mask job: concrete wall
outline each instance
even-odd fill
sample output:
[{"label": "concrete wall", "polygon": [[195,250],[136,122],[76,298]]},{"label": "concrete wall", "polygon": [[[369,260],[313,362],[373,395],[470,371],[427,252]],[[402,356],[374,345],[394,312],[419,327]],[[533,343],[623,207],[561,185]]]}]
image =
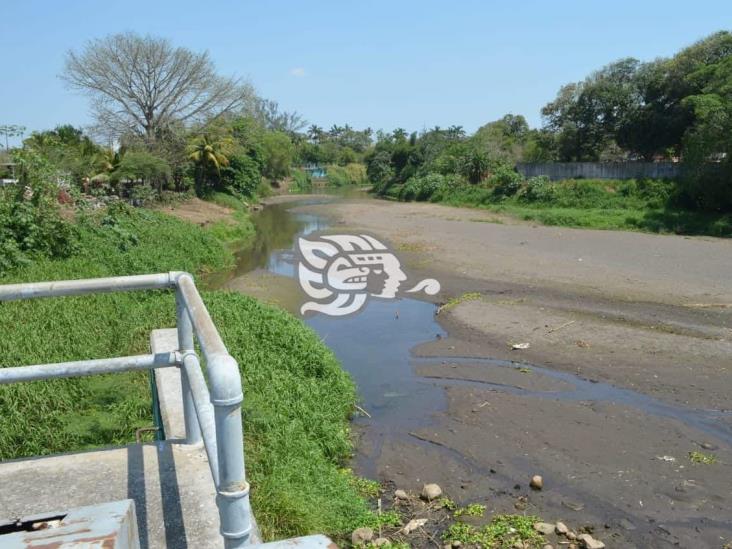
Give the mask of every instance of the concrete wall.
[{"label": "concrete wall", "polygon": [[519,163],[516,167],[517,171],[526,178],[544,175],[554,180],[577,178],[594,179],[624,179],[637,178],[672,179],[680,177],[681,164],[670,162],[568,162],[566,163]]}]

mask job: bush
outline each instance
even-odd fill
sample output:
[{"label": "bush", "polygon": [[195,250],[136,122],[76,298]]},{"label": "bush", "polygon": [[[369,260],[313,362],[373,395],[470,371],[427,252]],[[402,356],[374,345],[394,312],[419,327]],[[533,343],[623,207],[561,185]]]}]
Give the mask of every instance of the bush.
[{"label": "bush", "polygon": [[46,160],[31,150],[17,153],[16,158],[21,167],[20,184],[0,190],[0,274],[19,265],[25,264],[39,258],[61,258],[71,256],[78,248],[78,236],[73,225],[62,218],[58,202],[58,195],[61,189],[55,184],[56,172]]},{"label": "bush", "polygon": [[424,201],[429,200],[437,193],[443,193],[448,185],[448,178],[440,174],[431,173],[424,176],[418,176],[410,178],[400,189],[399,198],[402,200],[411,200]]},{"label": "bush", "polygon": [[326,177],[330,185],[337,187],[352,185],[364,185],[368,183],[366,172],[366,167],[362,164],[352,163],[345,166],[329,165],[327,168],[327,173]]},{"label": "bush", "polygon": [[554,197],[555,186],[551,182],[547,176],[540,176],[530,178],[521,189],[518,194],[518,199],[523,202],[551,202]]},{"label": "bush", "polygon": [[492,186],[494,195],[500,198],[514,196],[521,189],[522,177],[511,166],[501,163],[495,167],[489,179],[489,185]]},{"label": "bush", "polygon": [[298,192],[306,192],[312,190],[312,180],[309,174],[303,170],[297,169],[292,172],[292,176],[293,180],[292,190]]},{"label": "bush", "polygon": [[163,189],[164,185],[171,179],[171,169],[166,160],[146,152],[140,151],[132,151],[126,153],[122,158],[118,166],[112,173],[110,177],[110,182],[117,183],[131,181],[135,182],[138,181],[156,188],[159,194]]},{"label": "bush", "polygon": [[720,164],[704,164],[699,167],[689,169],[680,181],[674,201],[683,208],[719,212],[732,212],[732,161],[728,160]]},{"label": "bush", "polygon": [[246,197],[251,197],[256,194],[256,190],[262,178],[259,165],[254,159],[247,155],[239,155],[230,157],[228,166],[221,169],[221,179],[225,188],[228,192]]}]

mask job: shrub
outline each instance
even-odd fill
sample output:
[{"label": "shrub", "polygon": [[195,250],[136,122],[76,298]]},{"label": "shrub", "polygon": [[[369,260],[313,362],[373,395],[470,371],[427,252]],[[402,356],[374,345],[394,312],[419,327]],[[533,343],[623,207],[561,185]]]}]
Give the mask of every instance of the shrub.
[{"label": "shrub", "polygon": [[493,188],[493,192],[496,197],[510,197],[515,195],[521,187],[522,177],[509,165],[501,163],[495,167],[489,179],[489,183]]},{"label": "shrub", "polygon": [[312,190],[312,180],[309,174],[305,170],[297,169],[292,171],[292,175],[293,181],[292,190],[298,192],[304,192]]},{"label": "shrub", "polygon": [[140,181],[144,184],[156,187],[159,194],[163,189],[164,184],[171,179],[171,170],[169,164],[163,159],[146,152],[136,152],[132,151],[126,153],[120,161],[119,165],[111,175],[109,180],[115,183],[130,181]]},{"label": "shrub", "polygon": [[379,151],[369,158],[367,160],[367,175],[370,182],[377,188],[383,188],[391,181],[394,176],[394,171],[391,165],[391,155],[386,151]]},{"label": "shrub", "polygon": [[491,160],[485,152],[478,150],[473,150],[468,152],[460,161],[460,173],[467,178],[470,183],[476,184],[482,181],[487,175],[491,165]]},{"label": "shrub", "polygon": [[679,183],[678,190],[674,197],[674,201],[679,205],[688,209],[697,209],[709,211],[732,212],[732,161],[727,161],[720,164],[712,164],[706,163],[688,170],[683,176]]},{"label": "shrub", "polygon": [[55,182],[57,175],[54,169],[47,161],[32,150],[18,152],[16,159],[21,167],[20,184],[0,190],[0,273],[42,257],[57,258],[68,257],[77,250],[78,235],[73,225],[62,218],[58,202],[59,187]]},{"label": "shrub", "polygon": [[410,178],[401,188],[399,198],[403,200],[411,200],[424,201],[428,200],[437,193],[441,193],[448,185],[447,178],[440,174],[431,173],[424,176],[418,176]]},{"label": "shrub", "polygon": [[530,178],[521,189],[518,194],[518,199],[524,202],[551,202],[554,196],[554,192],[555,188],[547,176],[540,176]]},{"label": "shrub", "polygon": [[342,167],[335,165],[331,165],[327,167],[327,173],[326,177],[330,185],[337,187],[352,185],[363,185],[368,183],[365,166],[361,164],[352,163]]},{"label": "shrub", "polygon": [[251,197],[255,195],[257,187],[261,181],[260,165],[254,159],[247,155],[238,155],[230,157],[228,166],[221,169],[221,180],[226,190],[233,194],[237,194],[246,197]]}]

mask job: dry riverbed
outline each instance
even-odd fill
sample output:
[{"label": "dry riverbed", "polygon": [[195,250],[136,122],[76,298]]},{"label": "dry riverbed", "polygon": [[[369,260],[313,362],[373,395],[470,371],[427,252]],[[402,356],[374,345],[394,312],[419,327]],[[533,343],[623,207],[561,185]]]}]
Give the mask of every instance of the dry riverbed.
[{"label": "dry riverbed", "polygon": [[[732,242],[725,240],[541,227],[478,211],[427,204],[408,204],[366,200],[352,200],[297,208],[331,218],[336,229],[364,230],[389,240],[418,277],[433,276],[441,280],[439,323],[450,335],[414,348],[416,374],[445,388],[447,406],[435,409],[426,425],[411,431],[371,436],[366,428],[359,446],[360,462],[369,462],[381,481],[417,492],[424,482],[435,482],[460,503],[483,503],[490,512],[525,512],[587,528],[610,547],[723,547],[732,540],[732,418],[730,400],[732,361]],[[542,491],[530,490],[529,479],[537,472],[545,478]],[[517,343],[528,343],[528,349],[512,350]]]}]

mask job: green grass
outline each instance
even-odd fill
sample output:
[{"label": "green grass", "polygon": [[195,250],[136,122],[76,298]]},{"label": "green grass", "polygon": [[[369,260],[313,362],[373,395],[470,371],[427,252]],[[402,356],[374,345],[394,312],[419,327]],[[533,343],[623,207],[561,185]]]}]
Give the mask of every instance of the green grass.
[{"label": "green grass", "polygon": [[456,509],[454,513],[455,517],[467,516],[476,517],[481,517],[485,512],[487,506],[480,504],[469,504],[467,507],[463,508]]},{"label": "green grass", "polygon": [[[294,317],[242,295],[220,291],[203,292],[203,298],[232,355],[239,361],[244,382],[245,448],[254,507],[265,538],[323,532],[339,538],[359,526],[377,521],[361,493],[375,487],[340,469],[351,452],[348,418],[356,398],[353,382],[315,333]],[[27,383],[0,387],[0,459],[64,452],[133,442],[135,429],[152,425],[149,381],[146,372]],[[174,326],[174,297],[168,290],[12,302],[0,305],[0,367],[146,353],[151,329]],[[122,209],[113,215],[93,215],[80,222],[81,251],[69,259],[38,261],[0,278],[0,283],[23,282],[180,270],[200,273],[231,265],[232,255],[212,232],[158,212]]]},{"label": "green grass", "polygon": [[235,243],[239,245],[253,238],[255,234],[255,229],[248,212],[248,204],[242,200],[232,195],[219,192],[215,192],[210,195],[207,200],[221,206],[234,210],[231,220],[221,220],[210,225],[207,229],[210,232],[219,240],[226,243]]},{"label": "green grass", "polygon": [[247,212],[240,210],[236,210],[232,216],[232,220],[221,220],[213,224],[206,229],[221,241],[228,243],[235,243],[240,244],[248,241],[254,237],[255,233],[255,229]]},{"label": "green grass", "polygon": [[459,542],[463,545],[474,546],[490,549],[512,549],[517,543],[522,542],[524,547],[540,547],[544,539],[533,527],[534,523],[539,522],[539,518],[534,516],[514,515],[495,515],[488,524],[481,527],[477,527],[461,522],[456,522],[450,525],[443,534],[443,541],[450,543]]}]

